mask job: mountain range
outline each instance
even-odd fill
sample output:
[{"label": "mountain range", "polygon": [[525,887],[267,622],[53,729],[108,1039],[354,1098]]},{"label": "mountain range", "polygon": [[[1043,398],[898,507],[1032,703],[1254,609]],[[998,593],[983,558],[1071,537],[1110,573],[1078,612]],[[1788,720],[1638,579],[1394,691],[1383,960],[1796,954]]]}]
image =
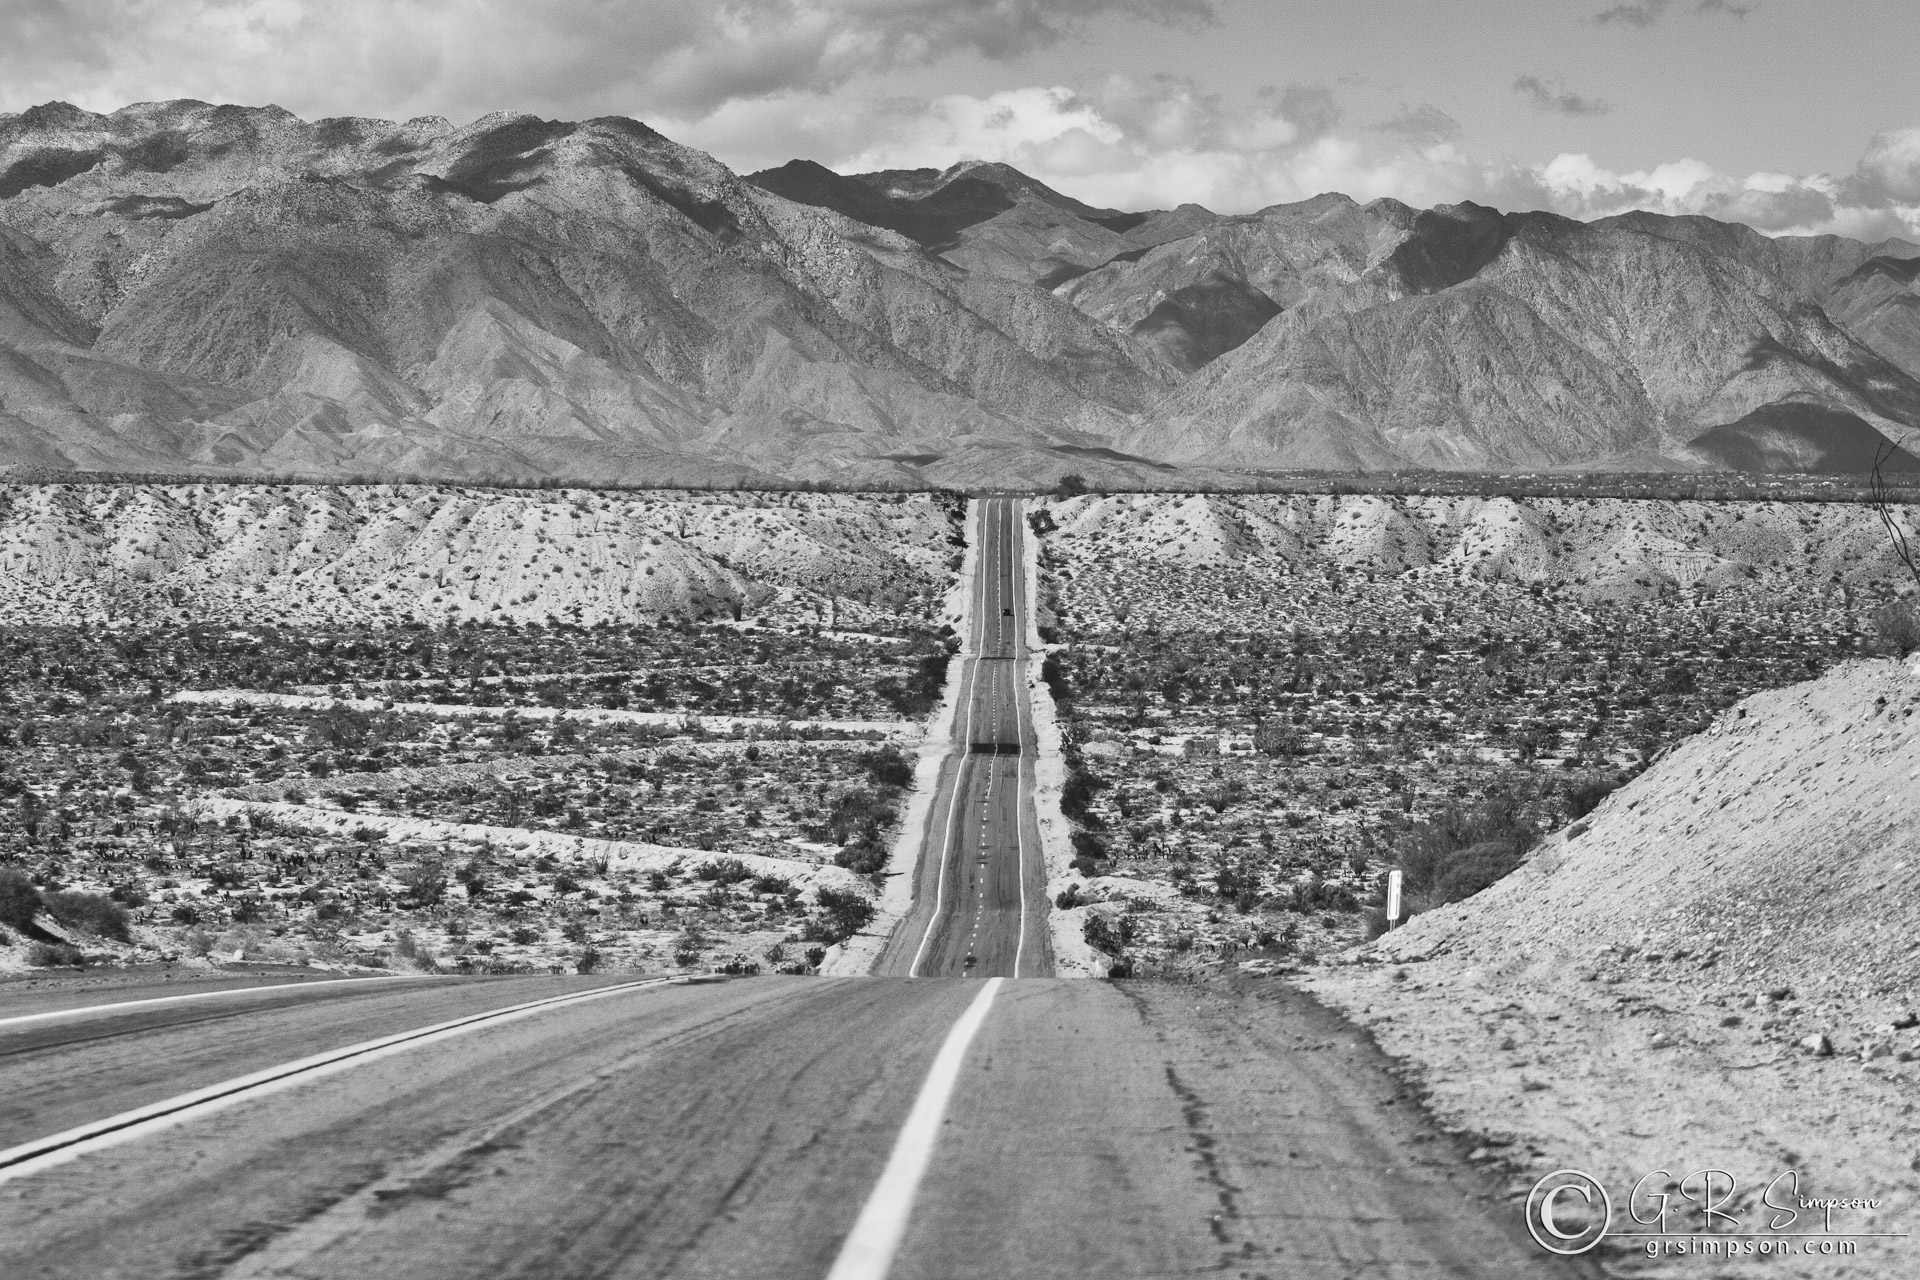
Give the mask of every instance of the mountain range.
[{"label": "mountain range", "polygon": [[[621,484],[1032,487],[1076,471],[1096,485],[1238,486],[1280,469],[1860,471],[1920,426],[1920,245],[1766,235],[1733,223],[1632,214],[1591,223],[1464,204],[1429,209],[1329,195],[1232,217],[1192,205],[1147,212],[1092,208],[1000,163],[844,175],[804,160],[745,177],[629,118],[568,123],[500,113],[458,128],[439,118],[302,120],[282,110],[175,101],[94,114],[59,102],[0,117],[0,476],[84,472]],[[1920,470],[1904,449],[1888,465]]]}]

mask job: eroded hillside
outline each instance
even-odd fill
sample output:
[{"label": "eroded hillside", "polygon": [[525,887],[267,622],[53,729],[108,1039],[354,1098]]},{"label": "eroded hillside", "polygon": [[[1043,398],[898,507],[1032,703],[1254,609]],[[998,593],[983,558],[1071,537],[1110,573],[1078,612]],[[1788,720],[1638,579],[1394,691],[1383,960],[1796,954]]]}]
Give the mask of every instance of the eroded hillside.
[{"label": "eroded hillside", "polygon": [[956,502],[926,495],[705,495],[544,490],[480,490],[418,486],[54,485],[0,487],[0,620],[8,622],[266,620],[306,623],[421,621],[562,621],[580,624],[743,614],[831,624],[881,612],[923,613],[948,586],[961,508]]},{"label": "eroded hillside", "polygon": [[[1752,588],[1776,579],[1801,594],[1813,583],[1859,588],[1898,581],[1903,576],[1872,508],[1857,504],[1798,502],[1716,502],[1598,499],[1239,495],[1118,495],[1057,500],[1046,507],[1059,530],[1052,544],[1073,575],[1108,580],[1116,601],[1126,601],[1128,580],[1139,566],[1192,575],[1197,583],[1228,569],[1275,579],[1333,571],[1376,575],[1537,583],[1593,598],[1640,598],[1666,590]],[[1908,506],[1899,517],[1910,534],[1920,528],[1920,510]]]}]

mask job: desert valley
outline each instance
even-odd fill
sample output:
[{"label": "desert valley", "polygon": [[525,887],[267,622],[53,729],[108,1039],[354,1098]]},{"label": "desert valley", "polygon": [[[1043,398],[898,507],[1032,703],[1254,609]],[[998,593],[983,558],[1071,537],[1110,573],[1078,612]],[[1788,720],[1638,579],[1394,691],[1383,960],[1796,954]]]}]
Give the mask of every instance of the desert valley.
[{"label": "desert valley", "polygon": [[[1688,1170],[1731,1161],[1752,1214],[1762,1171],[1793,1168],[1811,1195],[1875,1200],[1844,1220],[1844,1254],[1779,1259],[1778,1274],[1903,1276],[1920,1185],[1920,908],[1911,889],[1920,848],[1920,247],[1636,212],[1597,220],[1325,195],[1243,214],[1092,207],[999,162],[843,174],[806,160],[742,175],[630,118],[302,119],[280,109],[165,101],[99,114],[56,102],[0,117],[0,993],[1,1053],[85,1055],[80,992],[185,1002],[282,983],[417,983],[443,1022],[387,1005],[382,1034],[437,1037],[560,1000],[663,1000],[656,1042],[574,1016],[587,1085],[505,1037],[483,1068],[518,1109],[442,1122],[415,1088],[404,1155],[366,1155],[386,1139],[286,1137],[310,1212],[220,1201],[226,1253],[169,1248],[186,1275],[345,1275],[441,1201],[479,1268],[515,1185],[548,1117],[582,1108],[570,1152],[620,1129],[643,1094],[679,1159],[560,1195],[595,1258],[626,1258],[620,1204],[699,1200],[648,1246],[676,1258],[745,1212],[733,1274],[770,1274],[771,1203],[830,1168],[833,1205],[857,1209],[916,1086],[983,1025],[1007,1093],[977,1100],[956,1156],[996,1168],[998,1146],[1075,1116],[1080,1190],[1125,1165],[1181,1182],[1119,1205],[1158,1270],[1284,1274],[1277,1167],[1340,1171],[1312,1217],[1320,1258],[1339,1258],[1362,1203],[1404,1227],[1471,1202],[1474,1227],[1363,1248],[1372,1274],[1469,1273],[1480,1247],[1527,1250],[1519,1216],[1542,1174],[1576,1168],[1681,1215]],[[113,1146],[48,1071],[1,1109],[0,1185]],[[34,1255],[132,1275],[147,1254],[89,1241],[78,1182],[59,1184]],[[301,1034],[293,1005],[228,1067],[195,1057],[194,1087],[263,1097]],[[1701,1274],[1615,1230],[1593,1275]],[[137,1126],[175,1085],[129,1053],[108,1071]],[[874,1111],[829,1161],[794,1126]],[[245,1187],[255,1156],[191,1175]],[[433,1088],[480,1107],[449,1058]],[[1273,1109],[1299,1089],[1320,1130]],[[667,1070],[657,1095],[607,1083]],[[190,1034],[163,1017],[120,1040]],[[1003,1257],[992,1274],[1067,1274]],[[697,1162],[742,1160],[733,1184]]]}]

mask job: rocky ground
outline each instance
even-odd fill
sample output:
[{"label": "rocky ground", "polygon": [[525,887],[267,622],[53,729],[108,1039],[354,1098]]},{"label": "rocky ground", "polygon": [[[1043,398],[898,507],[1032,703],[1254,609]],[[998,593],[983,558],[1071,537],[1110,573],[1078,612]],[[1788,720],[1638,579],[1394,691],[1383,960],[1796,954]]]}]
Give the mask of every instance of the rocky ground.
[{"label": "rocky ground", "polygon": [[[898,825],[923,725],[945,686],[960,503],[937,496],[619,494],[375,486],[50,486],[0,488],[0,865],[25,873],[48,907],[0,919],[0,970],[77,959],[121,963],[173,958],[458,969],[744,967],[810,969],[872,914],[873,884]],[[111,898],[100,920],[59,894]]]},{"label": "rocky ground", "polygon": [[748,618],[765,624],[863,628],[895,618],[927,618],[957,562],[959,500],[935,495],[631,492],[554,489],[493,490],[406,485],[0,485],[0,623],[263,621],[289,624],[558,621],[582,625],[676,617]]},{"label": "rocky ground", "polygon": [[[1772,1179],[1796,1170],[1801,1196],[1877,1202],[1832,1211],[1832,1232],[1910,1233],[1920,1201],[1920,1123],[1913,1114],[1920,1063],[1920,909],[1913,873],[1920,851],[1920,659],[1848,662],[1817,681],[1751,696],[1540,847],[1515,874],[1466,901],[1433,910],[1304,981],[1309,990],[1353,1016],[1430,1091],[1432,1105],[1452,1126],[1484,1135],[1480,1158],[1507,1171],[1516,1197],[1549,1169],[1582,1168],[1607,1183],[1623,1213],[1636,1182],[1653,1173],[1632,1203],[1644,1218],[1671,1192],[1670,1231],[1698,1231],[1697,1169],[1725,1169],[1739,1181],[1728,1207],[1754,1233],[1781,1219],[1761,1202]],[[1911,1239],[1860,1239],[1858,1256],[1773,1258],[1776,1274],[1904,1277],[1914,1271]],[[1700,1275],[1700,1257],[1646,1259],[1642,1241],[1605,1245],[1621,1271]],[[1827,1231],[1824,1210],[1801,1210],[1796,1230]],[[1783,1181],[1771,1199],[1792,1200]]]},{"label": "rocky ground", "polygon": [[[1418,589],[1471,598],[1478,584],[1495,581],[1555,587],[1580,600],[1643,600],[1680,589],[1714,592],[1787,587],[1803,597],[1809,584],[1867,589],[1894,579],[1897,567],[1878,519],[1867,504],[1560,498],[1123,494],[1076,497],[1043,505],[1058,532],[1048,540],[1077,589],[1064,587],[1064,605],[1097,629],[1116,621],[1194,629],[1286,624],[1297,619],[1301,581],[1334,573],[1404,579]],[[1187,599],[1163,599],[1139,570],[1204,572],[1232,568],[1221,593],[1197,590]],[[1920,527],[1920,509],[1908,507],[1900,515],[1911,539]]]}]

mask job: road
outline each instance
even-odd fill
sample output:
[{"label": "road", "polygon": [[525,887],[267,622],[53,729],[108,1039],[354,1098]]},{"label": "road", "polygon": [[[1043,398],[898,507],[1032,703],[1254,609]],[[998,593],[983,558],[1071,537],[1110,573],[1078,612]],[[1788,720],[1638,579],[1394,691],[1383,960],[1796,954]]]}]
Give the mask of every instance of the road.
[{"label": "road", "polygon": [[972,615],[961,654],[960,696],[953,727],[953,748],[939,773],[921,845],[913,908],[891,937],[872,970],[881,976],[1044,977],[1054,973],[1046,920],[1045,873],[1033,803],[1034,736],[1028,682],[1028,613],[1023,564],[1023,502],[1012,497],[980,500],[972,533],[977,549]]},{"label": "road", "polygon": [[1033,792],[1020,503],[994,498],[977,505],[975,606],[963,652],[955,747],[939,775],[910,913],[869,978],[700,979],[633,976],[366,979],[263,986],[247,977],[0,984],[0,1277],[70,1280],[365,1280],[820,1277],[836,1280],[1051,1280],[1218,1275],[1243,1280],[1590,1275],[1539,1254],[1501,1186],[1425,1116],[1366,1036],[1283,983],[1094,982],[1052,979]]},{"label": "road", "polygon": [[[546,977],[363,984],[256,1001],[208,1030],[205,1001],[59,1020],[65,1040],[40,1023],[0,1025],[0,1147],[9,1147],[340,1046],[543,999],[570,1000],[323,1074],[19,1177],[0,1164],[0,1275],[98,1280],[166,1277],[443,1278],[827,1277],[884,1171],[944,1038],[992,982],[768,977],[683,985]],[[1521,1242],[1517,1212],[1489,1213],[1496,1187],[1425,1121],[1363,1036],[1276,982],[1236,992],[1186,985],[1053,980],[1000,984],[938,1118],[938,1140],[882,1274],[896,1279],[1218,1275],[1256,1277],[1563,1275]]]}]

